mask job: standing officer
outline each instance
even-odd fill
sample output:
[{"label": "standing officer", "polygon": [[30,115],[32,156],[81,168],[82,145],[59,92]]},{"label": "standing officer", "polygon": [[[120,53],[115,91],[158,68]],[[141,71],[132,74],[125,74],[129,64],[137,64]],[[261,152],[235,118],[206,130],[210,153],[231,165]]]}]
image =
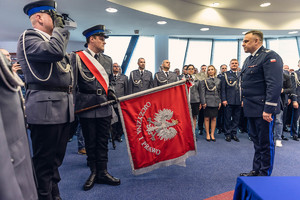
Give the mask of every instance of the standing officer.
[{"label": "standing officer", "polygon": [[240,83],[240,72],[238,72],[238,68],[239,64],[237,59],[232,59],[230,62],[230,68],[232,69],[224,73],[224,79],[223,77],[222,82],[221,87],[222,85],[221,93],[222,103],[224,107],[225,111],[224,114],[225,124],[224,122],[225,128],[225,139],[228,143],[232,139],[238,142],[239,142],[239,140],[236,135],[237,133],[237,129],[239,122],[240,112],[241,108]]},{"label": "standing officer", "polygon": [[261,31],[253,30],[247,32],[244,37],[243,44],[244,51],[251,54],[245,61],[241,72],[242,74],[242,98],[245,116],[248,117],[250,132],[254,145],[255,152],[253,162],[253,169],[248,173],[241,173],[240,176],[270,176],[272,172],[274,159],[274,144],[273,137],[274,121],[273,116],[279,113],[280,99],[279,100],[282,87],[282,69],[283,63],[281,57],[274,51],[266,49],[262,46],[263,42],[263,34]]},{"label": "standing officer", "polygon": [[163,85],[170,83],[178,81],[177,80],[177,74],[175,72],[171,72],[169,71],[170,67],[170,61],[168,60],[164,60],[162,63],[161,68],[162,66],[162,71],[156,72],[154,76],[154,87],[160,86]]},{"label": "standing officer", "polygon": [[[105,25],[96,25],[84,31],[83,34],[86,38],[86,43],[87,49],[71,54],[71,62],[76,70],[75,74],[78,74],[77,83],[77,88],[75,107],[76,110],[80,110],[97,104],[106,102],[109,100],[117,99],[109,84],[113,78],[112,73],[112,59],[108,56],[103,54],[105,43],[106,45],[105,39],[109,37],[105,33]],[[95,182],[101,184],[118,185],[120,184],[120,180],[112,176],[107,172],[108,152],[108,144],[109,132],[112,115],[112,107],[109,105],[83,112],[78,114],[85,142],[87,155],[87,159],[91,172],[83,187],[84,190],[89,190],[93,187]]]},{"label": "standing officer", "polygon": [[[114,63],[113,66],[113,78],[111,82],[111,85],[114,87],[115,93],[118,98],[124,96],[128,94],[128,77],[125,75],[121,74],[121,69],[118,63]],[[112,125],[113,139],[117,140],[118,142],[122,142],[122,141],[121,137],[123,133],[123,129],[122,126],[118,109],[117,104],[114,105],[114,110],[116,113],[118,117],[118,122],[117,122]]]},{"label": "standing officer", "polygon": [[[299,69],[291,73],[292,86],[293,86],[295,93],[292,97],[293,113],[291,123],[291,128],[290,133],[294,141],[299,141],[298,137],[300,137],[300,134],[298,133],[297,132],[297,123],[299,119],[300,113],[299,105],[300,103],[300,69]],[[300,68],[300,59],[298,62],[298,67]]]},{"label": "standing officer", "polygon": [[70,132],[70,124],[74,119],[74,108],[72,91],[73,77],[68,58],[66,54],[66,49],[69,38],[69,32],[64,26],[63,20],[55,11],[56,5],[56,1],[50,0],[48,1],[38,1],[27,4],[23,10],[29,17],[32,25],[34,29],[27,29],[19,38],[17,50],[17,56],[23,71],[25,77],[27,90],[25,100],[27,121],[31,132],[31,136],[33,151],[33,163],[37,177],[38,185],[38,195],[40,200],[45,199],[60,199],[59,191],[57,185],[60,180],[58,168],[62,163],[65,153],[66,147]]},{"label": "standing officer", "polygon": [[[222,104],[221,107],[219,110],[217,118],[217,123],[216,127],[218,130],[218,134],[222,134],[220,133],[224,132],[224,107]],[[222,88],[222,79],[224,78],[224,74],[227,70],[227,66],[226,64],[222,64],[220,67],[220,72],[217,76],[217,78],[219,78],[221,82],[221,90]]]},{"label": "standing officer", "polygon": [[139,67],[137,70],[133,70],[130,74],[128,86],[129,95],[130,94],[142,91],[148,89],[153,88],[153,79],[151,71],[145,70],[145,59],[143,58],[139,58],[137,63]]},{"label": "standing officer", "polygon": [[20,86],[24,85],[20,78],[15,73],[10,70],[11,66],[10,60],[6,59],[1,50],[0,53],[0,91],[1,95],[0,102],[0,158],[1,162],[0,175],[0,198],[4,200],[37,200],[38,198],[35,181],[34,180],[33,169],[32,165],[24,119],[23,106],[21,102]]}]

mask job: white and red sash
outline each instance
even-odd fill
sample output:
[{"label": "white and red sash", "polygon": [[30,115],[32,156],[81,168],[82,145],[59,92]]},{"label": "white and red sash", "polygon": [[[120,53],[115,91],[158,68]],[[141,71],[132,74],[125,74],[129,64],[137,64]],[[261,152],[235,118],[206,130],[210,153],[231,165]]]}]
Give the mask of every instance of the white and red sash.
[{"label": "white and red sash", "polygon": [[84,51],[78,51],[80,52],[76,52],[80,57],[81,59],[90,71],[95,77],[102,86],[107,94],[109,83],[109,78],[103,66],[93,57],[88,53]]}]

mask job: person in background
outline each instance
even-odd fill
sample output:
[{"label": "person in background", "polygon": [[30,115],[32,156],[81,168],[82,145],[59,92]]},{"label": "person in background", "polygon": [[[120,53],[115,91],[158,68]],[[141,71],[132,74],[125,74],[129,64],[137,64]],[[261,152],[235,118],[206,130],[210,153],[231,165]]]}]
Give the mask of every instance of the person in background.
[{"label": "person in background", "polygon": [[209,65],[207,69],[207,78],[201,82],[200,101],[202,105],[204,117],[204,121],[206,133],[206,140],[209,141],[216,141],[214,134],[216,126],[216,118],[218,114],[218,110],[220,109],[221,105],[220,93],[221,87],[221,81],[216,77],[217,73],[216,69],[213,65]]},{"label": "person in background", "polygon": [[298,64],[299,69],[291,73],[291,77],[292,83],[295,93],[295,94],[291,96],[292,98],[293,112],[291,122],[291,126],[290,133],[294,141],[299,141],[298,137],[300,137],[299,131],[298,133],[297,130],[297,125],[299,120],[300,112],[299,106],[300,100],[300,61],[299,59]]},{"label": "person in background", "polygon": [[[203,115],[204,110],[202,108],[199,112],[198,119],[198,125],[199,135],[202,135],[204,132],[204,113]],[[206,73],[207,66],[204,64],[203,64],[200,69],[202,70],[197,74],[195,75],[195,79],[199,80],[201,83],[201,81],[206,79],[207,76]]]},{"label": "person in background", "polygon": [[155,73],[154,78],[154,82],[153,80],[154,87],[155,87],[163,85],[170,83],[175,82],[178,80],[177,75],[175,72],[171,72],[169,71],[170,67],[170,61],[168,60],[164,60],[161,65],[162,69],[161,71]]},{"label": "person in background", "polygon": [[[218,130],[218,134],[220,134],[225,131],[224,128],[224,107],[222,104],[221,107],[218,113],[217,119],[217,123],[216,127]],[[228,71],[227,70],[227,66],[226,64],[222,64],[220,67],[220,72],[217,76],[221,81],[221,89],[222,87],[222,80],[224,76],[224,72]]]},{"label": "person in background", "polygon": [[182,80],[186,77],[187,73],[187,69],[188,65],[184,65],[182,69],[182,74],[177,77],[179,78],[177,79]]},{"label": "person in background", "polygon": [[148,89],[153,88],[153,79],[152,72],[149,71],[145,69],[145,59],[143,58],[139,58],[137,64],[138,64],[138,68],[137,70],[133,70],[130,74],[128,85],[128,93],[130,94],[142,91]]},{"label": "person in background", "polygon": [[178,77],[180,74],[180,70],[177,68],[175,68],[174,71]]}]

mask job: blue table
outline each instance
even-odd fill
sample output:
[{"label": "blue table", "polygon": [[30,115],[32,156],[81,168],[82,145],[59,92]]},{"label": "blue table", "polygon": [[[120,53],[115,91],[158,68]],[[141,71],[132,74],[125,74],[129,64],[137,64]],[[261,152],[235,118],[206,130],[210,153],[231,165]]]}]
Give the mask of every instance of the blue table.
[{"label": "blue table", "polygon": [[237,177],[237,181],[233,200],[300,200],[300,177],[269,177],[265,176],[261,177],[257,176],[258,177]]}]

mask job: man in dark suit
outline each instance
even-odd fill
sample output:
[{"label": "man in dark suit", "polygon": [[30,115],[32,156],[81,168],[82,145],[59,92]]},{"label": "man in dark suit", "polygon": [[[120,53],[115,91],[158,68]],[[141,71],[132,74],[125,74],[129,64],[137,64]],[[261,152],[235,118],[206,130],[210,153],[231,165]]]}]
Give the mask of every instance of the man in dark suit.
[{"label": "man in dark suit", "polygon": [[[225,131],[224,126],[224,107],[222,104],[221,107],[219,110],[217,118],[217,123],[216,127],[218,130],[218,134],[220,134]],[[222,79],[224,78],[224,74],[227,70],[227,66],[226,64],[222,64],[220,67],[220,72],[217,76],[221,81],[221,89],[222,87]]]},{"label": "man in dark suit", "polygon": [[130,94],[142,91],[148,89],[153,88],[153,77],[151,72],[145,69],[145,59],[143,58],[139,58],[137,63],[139,67],[138,68],[137,70],[133,70],[130,74],[129,78],[128,89],[129,94]]},{"label": "man in dark suit", "polygon": [[[291,73],[291,77],[292,83],[295,93],[295,94],[290,97],[292,97],[293,113],[291,121],[291,128],[290,133],[294,141],[299,141],[298,137],[300,137],[299,131],[297,134],[297,122],[299,121],[300,111],[299,107],[300,101],[300,69],[299,69]],[[300,68],[300,59],[298,62],[298,67]]]},{"label": "man in dark suit", "polygon": [[[104,53],[105,40],[107,37],[104,25],[96,25],[84,31],[83,34],[86,38],[86,46],[88,48],[83,51],[79,51],[71,54],[71,60],[72,66],[76,69],[74,74],[78,74],[77,82],[75,108],[77,111],[97,104],[106,102],[109,100],[116,100],[117,98],[112,89],[110,83],[113,77],[112,72],[112,59]],[[112,115],[112,105],[107,105],[86,111],[78,114],[86,146],[87,158],[91,173],[83,187],[84,190],[89,190],[93,187],[95,182],[100,184],[119,185],[120,183],[120,179],[112,177],[107,171],[108,153],[108,144],[109,132]]]},{"label": "man in dark suit", "polygon": [[66,49],[69,38],[69,31],[64,26],[63,19],[55,12],[56,2],[50,0],[48,1],[38,1],[27,4],[24,8],[24,11],[30,18],[31,23],[34,29],[28,29],[19,38],[17,50],[17,56],[23,71],[25,77],[27,90],[25,98],[26,108],[25,112],[31,133],[31,137],[33,150],[33,163],[37,177],[39,199],[60,199],[59,191],[57,185],[60,180],[58,168],[62,163],[65,153],[66,147],[70,132],[70,124],[74,119],[74,108],[72,91],[73,81],[73,77],[66,53]]},{"label": "man in dark suit", "polygon": [[241,173],[240,176],[270,176],[272,172],[274,159],[274,143],[273,138],[274,120],[274,116],[280,112],[280,95],[282,87],[282,69],[283,63],[281,57],[276,52],[263,48],[263,33],[259,31],[253,30],[246,33],[244,37],[243,44],[244,51],[251,54],[245,61],[241,72],[242,74],[242,98],[245,116],[248,117],[251,138],[254,144],[255,152],[253,162],[253,169],[248,173]]},{"label": "man in dark suit", "polygon": [[221,89],[221,95],[222,103],[224,107],[225,111],[224,110],[225,128],[225,139],[228,143],[232,139],[238,142],[239,142],[239,140],[236,135],[237,133],[237,129],[239,121],[241,106],[241,97],[240,93],[241,89],[240,84],[240,72],[238,72],[238,68],[239,64],[237,59],[232,59],[230,62],[230,66],[231,70],[224,72],[224,77],[222,78]]},{"label": "man in dark suit", "polygon": [[[125,75],[121,73],[121,69],[118,63],[114,63],[113,66],[113,78],[111,82],[111,85],[114,87],[115,93],[118,98],[124,96],[128,94],[128,77]],[[114,123],[112,126],[112,134],[113,139],[119,141],[117,142],[122,142],[121,135],[122,137],[123,131],[122,125],[121,123],[120,116],[117,105],[116,103],[114,106],[114,109],[118,117],[118,122]]]},{"label": "man in dark suit", "polygon": [[0,91],[1,95],[0,102],[0,158],[1,162],[0,175],[0,198],[4,200],[37,200],[38,196],[37,197],[36,185],[34,179],[33,170],[25,125],[24,118],[23,106],[21,102],[20,87],[24,83],[10,70],[11,64],[8,59],[5,58],[0,50]]},{"label": "man in dark suit", "polygon": [[168,60],[164,60],[162,63],[161,68],[162,66],[162,71],[158,72],[155,73],[154,78],[154,87],[160,86],[163,85],[170,83],[175,82],[178,80],[177,75],[175,72],[171,72],[169,71],[170,67],[170,61]]}]

